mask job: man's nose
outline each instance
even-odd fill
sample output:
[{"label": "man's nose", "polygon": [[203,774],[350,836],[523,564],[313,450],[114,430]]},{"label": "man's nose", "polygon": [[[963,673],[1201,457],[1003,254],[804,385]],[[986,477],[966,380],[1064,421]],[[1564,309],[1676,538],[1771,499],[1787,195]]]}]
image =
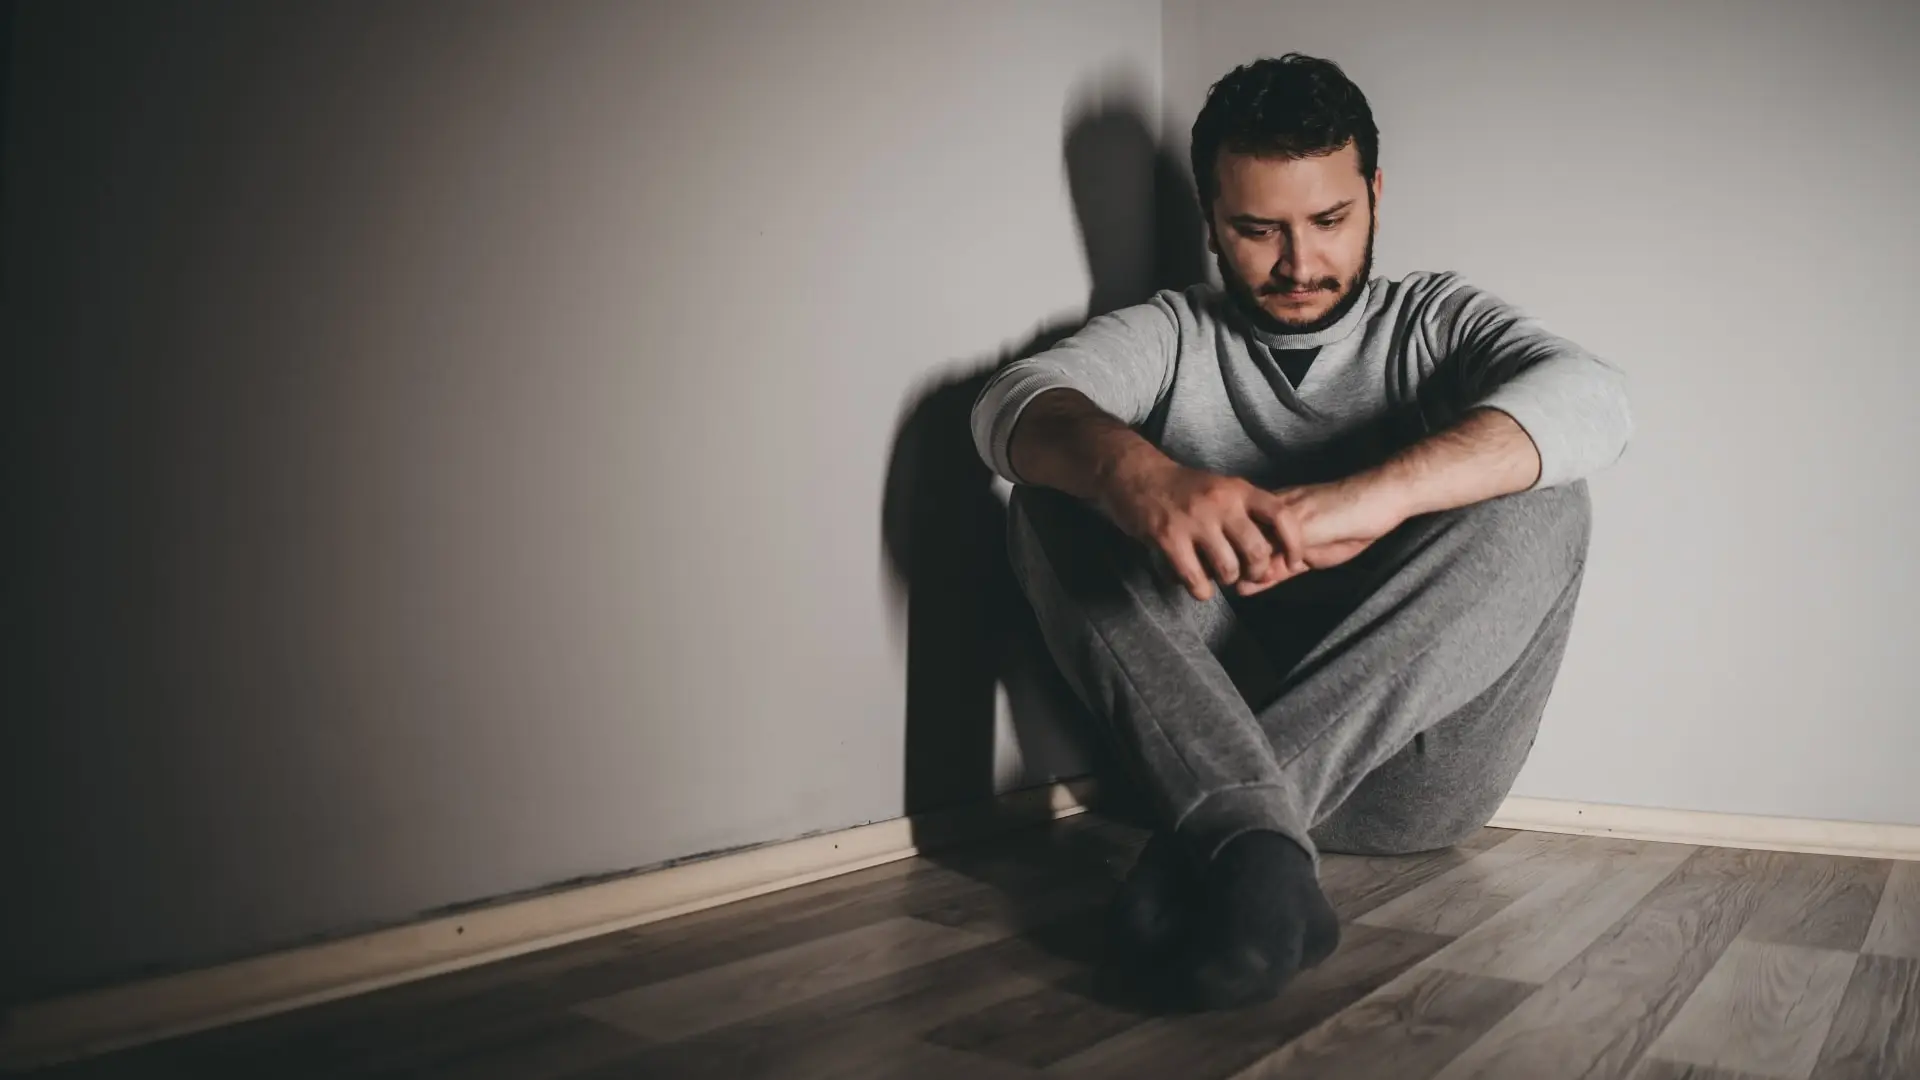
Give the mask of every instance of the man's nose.
[{"label": "man's nose", "polygon": [[1276,280],[1301,285],[1306,283],[1308,277],[1301,272],[1306,261],[1302,246],[1297,238],[1283,238],[1279,246],[1279,251],[1270,276]]}]

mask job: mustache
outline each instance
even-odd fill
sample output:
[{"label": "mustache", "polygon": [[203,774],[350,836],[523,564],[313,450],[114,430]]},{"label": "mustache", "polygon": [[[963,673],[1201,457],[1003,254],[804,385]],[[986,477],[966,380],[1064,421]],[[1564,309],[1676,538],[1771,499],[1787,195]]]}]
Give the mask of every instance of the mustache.
[{"label": "mustache", "polygon": [[1299,283],[1271,282],[1262,285],[1258,291],[1261,296],[1284,294],[1301,288],[1310,291],[1333,291],[1339,288],[1339,282],[1332,279],[1322,279],[1311,284]]}]

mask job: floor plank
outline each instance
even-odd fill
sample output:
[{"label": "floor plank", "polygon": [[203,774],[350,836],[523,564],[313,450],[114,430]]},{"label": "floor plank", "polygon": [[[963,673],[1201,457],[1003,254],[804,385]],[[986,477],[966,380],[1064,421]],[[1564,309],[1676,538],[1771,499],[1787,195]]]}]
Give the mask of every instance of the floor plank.
[{"label": "floor plank", "polygon": [[981,936],[910,917],[898,917],[769,953],[621,992],[574,1007],[582,1015],[660,1043],[681,1039],[981,945]]},{"label": "floor plank", "polygon": [[[640,1040],[609,1026],[565,1013],[543,1015],[538,1024],[518,1025],[507,1031],[481,1032],[443,1049],[440,1053],[389,1066],[386,1074],[411,1080],[554,1080],[597,1065],[633,1056],[646,1046]],[[358,1075],[371,1077],[379,1074],[362,1070]]]},{"label": "floor plank", "polygon": [[1478,854],[1453,869],[1355,919],[1359,923],[1451,937],[1459,936],[1567,870],[1569,864],[1561,855],[1563,838],[1525,833]]},{"label": "floor plank", "polygon": [[1486,829],[1453,848],[1396,857],[1322,856],[1322,885],[1344,921],[1342,948],[1267,1004],[1218,1014],[1158,1015],[1108,981],[1102,909],[1146,837],[1138,828],[1086,816],[380,992],[47,1071],[46,1080],[203,1080],[210,1078],[445,1080],[684,1078],[808,1080],[1163,1076],[1207,1080],[1233,1076],[1701,1080],[1920,1078],[1920,875],[1913,864]]},{"label": "floor plank", "polygon": [[1429,852],[1399,856],[1322,855],[1320,882],[1323,891],[1343,922],[1351,922],[1376,908],[1469,861],[1481,849],[1447,848]]},{"label": "floor plank", "polygon": [[1096,999],[1081,985],[1049,985],[1001,1002],[933,1029],[925,1036],[927,1042],[1036,1068],[1044,1067],[1140,1024],[1146,1017],[1140,1012]]},{"label": "floor plank", "polygon": [[1694,1064],[1670,1062],[1648,1057],[1631,1075],[1631,1080],[1766,1080],[1752,1074]]},{"label": "floor plank", "polygon": [[1920,1077],[1920,960],[1862,953],[1844,993],[1812,1075],[1817,1080],[1886,1080],[1890,1078]]},{"label": "floor plank", "polygon": [[1239,1080],[1426,1080],[1536,989],[1530,984],[1434,969],[1421,964],[1287,1044],[1277,1052],[1236,1075]]},{"label": "floor plank", "polygon": [[1602,859],[1563,868],[1556,877],[1477,926],[1426,961],[1427,965],[1452,971],[1533,983],[1545,982],[1629,912],[1697,850],[1688,845],[1656,844],[1627,859]]},{"label": "floor plank", "polygon": [[1320,884],[1325,894],[1344,922],[1349,922],[1471,859],[1475,855],[1519,835],[1513,830],[1483,827],[1458,845],[1426,852],[1396,856],[1365,856],[1323,852],[1321,859]]},{"label": "floor plank", "polygon": [[1666,1060],[1718,1067],[1789,1080],[1805,1080],[1811,1073],[1856,962],[1856,953],[1735,939],[1649,1049],[1649,1054]]},{"label": "floor plank", "polygon": [[1085,965],[1079,956],[1058,954],[1026,937],[1007,939],[915,966],[670,1044],[652,1047],[627,1060],[584,1075],[576,1080],[612,1080],[629,1077],[672,1077],[684,1080],[750,1080],[761,1077],[801,1080],[837,1075],[861,1059],[903,1041],[920,1041],[923,1033],[953,1019],[990,1009],[1000,1002],[1060,983]]},{"label": "floor plank", "polygon": [[1229,1012],[1155,1017],[1053,1064],[1049,1074],[1081,1078],[1179,1077],[1197,1079],[1231,1076],[1386,983],[1445,944],[1445,937],[1408,931],[1359,925],[1345,928],[1340,948],[1327,961],[1295,978],[1273,1002]]},{"label": "floor plank", "polygon": [[1790,855],[1709,848],[1699,850],[1624,917],[1438,1075],[1444,1080],[1473,1078],[1531,1080],[1549,1076],[1618,1077],[1628,1073],[1748,919],[1769,883],[1780,875]]},{"label": "floor plank", "polygon": [[1920,862],[1902,861],[1893,865],[1861,951],[1883,955],[1920,959]]},{"label": "floor plank", "polygon": [[1798,854],[1779,884],[1770,891],[1740,934],[1742,939],[1858,952],[1868,932],[1893,868],[1889,861],[1820,854]]}]

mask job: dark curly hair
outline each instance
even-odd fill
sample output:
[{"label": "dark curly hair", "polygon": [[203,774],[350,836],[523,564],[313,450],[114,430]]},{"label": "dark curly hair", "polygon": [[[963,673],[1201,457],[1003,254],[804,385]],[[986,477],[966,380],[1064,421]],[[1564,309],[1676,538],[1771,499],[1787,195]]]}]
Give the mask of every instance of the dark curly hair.
[{"label": "dark curly hair", "polygon": [[1333,61],[1290,52],[1278,58],[1264,58],[1238,67],[1214,84],[1192,128],[1191,163],[1200,201],[1209,214],[1219,191],[1216,163],[1222,147],[1230,152],[1298,158],[1334,153],[1350,141],[1356,142],[1361,176],[1370,183],[1378,161],[1378,131],[1365,96]]}]

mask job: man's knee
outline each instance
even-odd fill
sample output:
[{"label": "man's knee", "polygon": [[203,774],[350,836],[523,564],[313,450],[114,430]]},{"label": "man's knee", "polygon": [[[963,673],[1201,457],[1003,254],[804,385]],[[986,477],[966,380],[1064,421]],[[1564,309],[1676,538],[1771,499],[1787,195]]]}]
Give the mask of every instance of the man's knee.
[{"label": "man's knee", "polygon": [[1034,574],[1053,578],[1055,564],[1070,565],[1083,559],[1088,542],[1089,523],[1083,517],[1090,511],[1063,493],[1046,488],[1028,485],[1015,485],[1010,494],[1008,508],[1008,544],[1010,554],[1023,585],[1031,589]]},{"label": "man's knee", "polygon": [[1455,524],[1469,539],[1469,550],[1506,576],[1531,566],[1545,582],[1566,581],[1585,565],[1592,528],[1592,506],[1587,484],[1581,480],[1552,487],[1517,493],[1477,503],[1455,511]]},{"label": "man's knee", "polygon": [[1091,506],[1054,489],[1016,484],[1009,498],[1008,531],[1009,554],[1022,589],[1035,604],[1054,596],[1071,596],[1080,605],[1103,603],[1120,599],[1122,578],[1135,571],[1130,564],[1137,553],[1127,550],[1131,542]]}]

